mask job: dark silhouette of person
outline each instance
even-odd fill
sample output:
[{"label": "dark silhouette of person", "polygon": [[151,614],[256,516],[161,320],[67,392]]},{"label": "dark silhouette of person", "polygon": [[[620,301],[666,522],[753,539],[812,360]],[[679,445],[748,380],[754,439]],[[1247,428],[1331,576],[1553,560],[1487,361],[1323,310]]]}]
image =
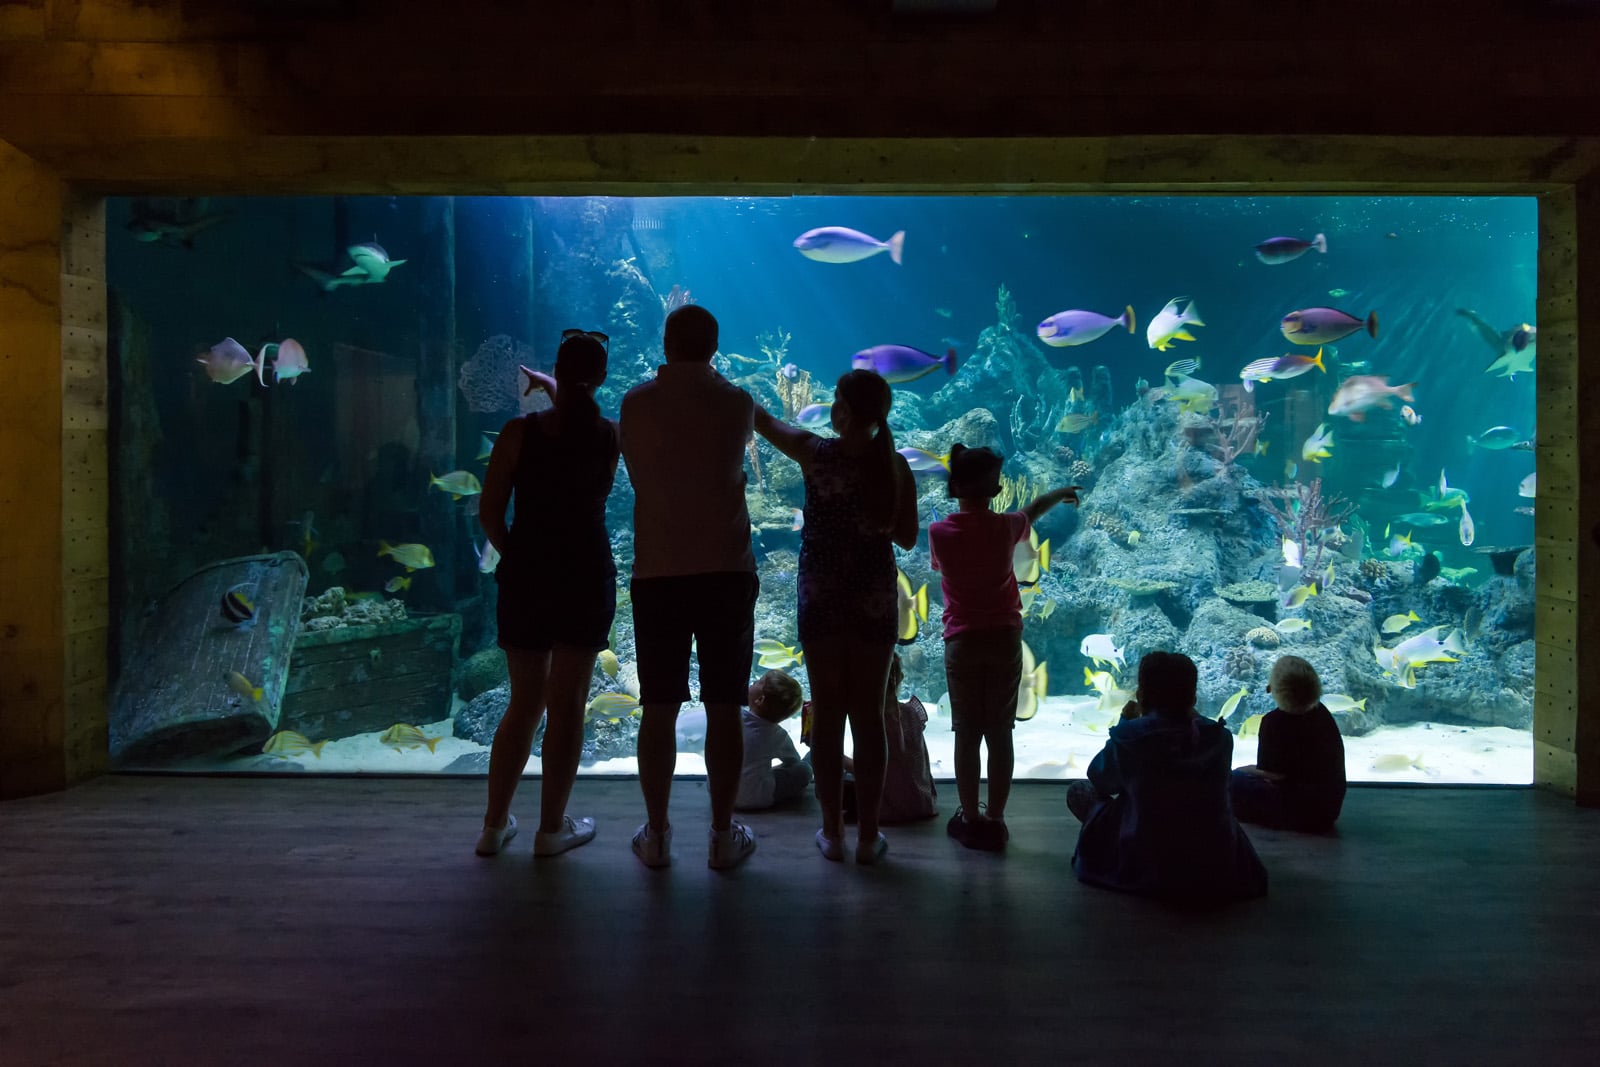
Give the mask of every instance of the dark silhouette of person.
[{"label": "dark silhouette of person", "polygon": [[705,308],[689,303],[667,316],[663,340],[666,361],[653,378],[629,390],[622,403],[620,422],[623,454],[634,491],[634,559],[631,596],[643,712],[638,737],[637,760],[647,819],[634,835],[633,850],[648,867],[666,866],[672,860],[668,807],[676,761],[676,717],[688,698],[691,647],[697,650],[701,698],[706,712],[705,758],[711,818],[708,865],[721,870],[738,865],[757,847],[748,827],[732,818],[743,764],[742,708],[747,698],[753,657],[755,604],[759,589],[745,497],[745,455],[753,434],[754,400],[711,367],[718,344],[718,322]]},{"label": "dark silhouette of person", "polygon": [[[479,522],[500,557],[496,570],[499,644],[506,652],[510,678],[510,703],[492,742],[488,783],[488,806],[476,851],[481,855],[496,855],[517,832],[509,808],[528,759],[538,722],[548,712],[541,757],[541,819],[534,845],[534,855],[554,855],[593,839],[594,820],[570,818],[565,809],[581,760],[585,704],[598,653],[607,647],[616,601],[616,571],[605,523],[605,505],[621,453],[616,425],[602,416],[593,394],[607,376],[607,340],[603,334],[568,329],[558,349],[553,382],[541,375],[534,382],[553,393],[554,407],[509,420],[493,446],[480,500]],[[505,511],[514,497],[516,515],[508,529]]]},{"label": "dark silhouette of person", "polygon": [[883,702],[898,629],[897,567],[892,547],[913,548],[918,534],[915,480],[904,458],[896,453],[888,421],[893,396],[887,382],[874,372],[858,369],[845,373],[837,382],[830,417],[838,438],[824,438],[778,420],[757,408],[756,429],[802,468],[806,492],[798,568],[798,635],[805,652],[812,695],[811,755],[824,823],[815,840],[825,858],[843,859],[843,735],[847,719],[852,733],[858,824],[857,863],[874,863],[888,848],[878,824],[887,761]]},{"label": "dark silhouette of person", "polygon": [[1146,654],[1139,664],[1137,697],[1124,708],[1123,721],[1110,729],[1107,743],[1088,768],[1088,780],[1069,785],[1067,803],[1083,824],[1072,862],[1080,881],[1132,893],[1197,902],[1216,902],[1264,895],[1268,874],[1233,814],[1229,798],[1233,735],[1221,724],[1196,713],[1197,670],[1191,658],[1178,653],[1157,651]]}]

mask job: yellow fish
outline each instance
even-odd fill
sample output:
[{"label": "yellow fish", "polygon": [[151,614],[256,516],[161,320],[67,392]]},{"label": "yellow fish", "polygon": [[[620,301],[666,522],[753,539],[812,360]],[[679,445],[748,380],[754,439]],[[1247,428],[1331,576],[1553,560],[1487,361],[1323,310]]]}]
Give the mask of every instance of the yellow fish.
[{"label": "yellow fish", "polygon": [[1247,718],[1240,727],[1238,732],[1238,736],[1243,737],[1251,737],[1258,736],[1261,722],[1265,716],[1264,714],[1256,714]]},{"label": "yellow fish", "polygon": [[1071,413],[1060,419],[1056,426],[1056,432],[1073,434],[1080,433],[1098,422],[1098,412],[1088,413]]},{"label": "yellow fish", "polygon": [[1297,608],[1304,604],[1309,597],[1317,595],[1317,586],[1314,582],[1310,584],[1298,586],[1287,595],[1283,601],[1284,606],[1290,608]]},{"label": "yellow fish", "polygon": [[409,577],[395,576],[388,580],[385,584],[384,588],[386,592],[394,593],[407,590],[412,586],[413,579]]},{"label": "yellow fish", "polygon": [[610,648],[600,651],[598,661],[601,671],[609,678],[615,678],[619,672],[620,666],[618,658]]},{"label": "yellow fish", "polygon": [[1242,686],[1241,689],[1229,697],[1223,704],[1220,712],[1219,719],[1225,719],[1232,714],[1248,691],[1247,687]]},{"label": "yellow fish", "polygon": [[1420,618],[1413,610],[1403,614],[1396,613],[1385,619],[1381,627],[1383,634],[1395,634],[1404,630],[1413,622],[1421,622]]},{"label": "yellow fish", "polygon": [[1044,572],[1048,571],[1050,560],[1050,541],[1047,539],[1042,542],[1038,539],[1036,529],[1030,527],[1028,540],[1017,544],[1013,552],[1013,574],[1018,583],[1023,586],[1036,585]]},{"label": "yellow fish", "polygon": [[285,759],[308,752],[320,759],[320,751],[328,743],[326,739],[313,744],[306,736],[290,729],[276,733],[269,737],[261,751]]},{"label": "yellow fish", "polygon": [[1147,328],[1147,339],[1149,348],[1164,352],[1177,340],[1191,341],[1196,340],[1187,327],[1205,326],[1194,303],[1191,299],[1187,308],[1180,311],[1179,306],[1188,297],[1176,297],[1171,300],[1152,319]]},{"label": "yellow fish", "polygon": [[898,616],[897,641],[901,644],[909,644],[915,641],[919,631],[919,621],[926,621],[928,617],[928,598],[926,582],[913,594],[910,581],[903,571],[897,569],[897,598]]},{"label": "yellow fish", "polygon": [[1309,620],[1302,618],[1287,618],[1276,623],[1274,628],[1281,633],[1288,633],[1308,630],[1313,626]]},{"label": "yellow fish", "polygon": [[427,546],[415,543],[405,543],[392,546],[381,539],[377,557],[390,556],[404,566],[408,572],[423,568],[430,568],[435,566],[433,554]]},{"label": "yellow fish", "polygon": [[262,699],[264,691],[262,687],[254,685],[243,675],[237,671],[230,670],[225,673],[224,677],[230,689],[240,696],[258,702]]},{"label": "yellow fish", "polygon": [[1039,617],[1042,620],[1046,620],[1052,615],[1056,605],[1054,598],[1046,598],[1040,606]]},{"label": "yellow fish", "polygon": [[1139,543],[1141,539],[1141,533],[1137,530],[1130,530],[1127,535],[1127,545],[1130,547],[1136,547]]},{"label": "yellow fish", "polygon": [[499,434],[490,434],[485,432],[480,434],[480,444],[478,453],[476,459],[480,461],[488,460],[491,456],[494,444],[491,438]]},{"label": "yellow fish", "polygon": [[759,664],[765,669],[779,669],[791,666],[803,665],[804,653],[797,648],[784,645],[780,642],[770,639],[763,639],[755,642],[754,649]]},{"label": "yellow fish", "polygon": [[626,693],[608,692],[597,696],[585,707],[588,713],[597,717],[617,721],[632,714],[641,708],[640,702]]},{"label": "yellow fish", "polygon": [[1367,698],[1357,701],[1344,694],[1323,694],[1322,703],[1331,712],[1347,712],[1353,710],[1366,710]]},{"label": "yellow fish", "polygon": [[1019,687],[1017,707],[1015,718],[1019,721],[1029,720],[1037,713],[1039,702],[1047,695],[1048,681],[1047,664],[1035,664],[1034,655],[1025,641],[1022,645],[1023,665],[1022,677]]},{"label": "yellow fish", "polygon": [[436,746],[439,741],[443,740],[443,736],[428,737],[417,727],[406,724],[395,724],[380,737],[380,742],[402,751],[425,746],[432,752],[436,751]]},{"label": "yellow fish", "polygon": [[1269,447],[1269,442],[1263,439],[1258,439],[1254,447],[1254,455],[1259,456],[1263,456],[1267,455]]},{"label": "yellow fish", "polygon": [[1372,770],[1382,772],[1395,772],[1413,768],[1419,770],[1424,769],[1421,754],[1414,758],[1401,754],[1388,754],[1376,758],[1371,765]]},{"label": "yellow fish", "polygon": [[468,495],[480,494],[483,490],[476,475],[463,470],[457,470],[442,476],[433,476],[430,472],[430,486],[438,488],[451,494],[454,500],[459,500]]}]

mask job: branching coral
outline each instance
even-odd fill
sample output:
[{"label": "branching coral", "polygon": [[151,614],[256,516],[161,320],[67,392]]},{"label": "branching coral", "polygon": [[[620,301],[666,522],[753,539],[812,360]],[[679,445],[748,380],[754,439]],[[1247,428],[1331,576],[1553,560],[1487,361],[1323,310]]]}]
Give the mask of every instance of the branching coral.
[{"label": "branching coral", "polygon": [[668,313],[686,305],[694,302],[690,290],[674,284],[669,292],[661,298],[664,311]]},{"label": "branching coral", "polygon": [[1254,450],[1258,436],[1266,420],[1266,415],[1256,415],[1253,404],[1231,398],[1220,406],[1216,417],[1207,419],[1211,432],[1205,443],[1206,451],[1225,468],[1231,467],[1240,455],[1250,454]]},{"label": "branching coral", "polygon": [[756,479],[758,488],[764,489],[765,485],[760,462],[757,440],[753,438],[747,442],[747,451]]},{"label": "branching coral", "polygon": [[765,358],[775,366],[781,368],[787,360],[787,352],[792,336],[789,332],[781,329],[764,332],[757,337],[757,346]]},{"label": "branching coral", "polygon": [[1007,286],[1001,284],[998,289],[996,303],[997,324],[999,328],[1009,331],[1014,328],[1013,324],[1017,316],[1017,308],[1015,300]]},{"label": "branching coral", "polygon": [[[1329,535],[1354,512],[1354,506],[1340,496],[1323,497],[1320,477],[1306,483],[1257,489],[1252,495],[1279,523],[1285,537],[1297,543],[1304,573],[1313,574],[1320,573],[1324,548],[1328,546]],[[1316,555],[1308,555],[1313,548]]]},{"label": "branching coral", "polygon": [[1012,477],[1002,474],[1000,478],[1001,492],[991,500],[991,509],[1001,512],[1009,511],[1015,506],[1019,507],[1031,502],[1041,490],[1030,481],[1027,475]]}]

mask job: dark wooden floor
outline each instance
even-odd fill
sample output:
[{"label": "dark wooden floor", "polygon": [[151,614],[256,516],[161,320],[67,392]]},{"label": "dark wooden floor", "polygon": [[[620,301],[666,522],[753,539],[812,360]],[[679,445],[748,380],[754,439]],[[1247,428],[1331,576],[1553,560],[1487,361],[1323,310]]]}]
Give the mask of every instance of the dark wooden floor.
[{"label": "dark wooden floor", "polygon": [[1534,791],[1354,790],[1336,840],[1254,832],[1273,877],[1269,899],[1211,914],[1189,914],[1077,885],[1067,867],[1075,831],[1057,786],[1020,786],[1012,808],[1013,846],[1004,858],[959,850],[937,822],[891,831],[892,852],[880,868],[825,864],[814,850],[815,809],[753,817],[761,847],[747,867],[721,875],[704,867],[704,784],[680,781],[675,791],[676,865],[660,872],[641,868],[627,846],[640,811],[636,782],[579,783],[573,810],[599,817],[595,843],[556,860],[530,859],[535,783],[517,805],[528,825],[510,854],[488,861],[472,856],[483,786],[473,781],[105,778],[63,795],[0,804],[0,1064],[474,1063],[633,1062],[1134,1063],[1150,1062],[1597,1063],[1600,1016],[1600,814]]}]

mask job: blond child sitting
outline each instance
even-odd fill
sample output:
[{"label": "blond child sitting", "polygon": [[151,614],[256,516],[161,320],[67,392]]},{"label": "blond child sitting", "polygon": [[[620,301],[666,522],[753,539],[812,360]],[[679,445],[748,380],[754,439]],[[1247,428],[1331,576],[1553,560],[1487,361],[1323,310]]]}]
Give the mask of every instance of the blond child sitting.
[{"label": "blond child sitting", "polygon": [[748,708],[741,710],[744,750],[743,766],[735,806],[739,810],[763,809],[792,800],[803,794],[812,777],[811,767],[802,761],[789,734],[781,725],[801,708],[802,692],[798,681],[780,670],[769,670],[749,687]]}]

